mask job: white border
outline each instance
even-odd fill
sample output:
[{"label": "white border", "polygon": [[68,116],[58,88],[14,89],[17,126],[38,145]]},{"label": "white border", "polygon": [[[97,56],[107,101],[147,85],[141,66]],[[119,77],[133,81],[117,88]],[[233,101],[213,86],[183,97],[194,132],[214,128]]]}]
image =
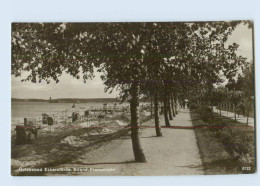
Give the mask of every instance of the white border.
[{"label": "white border", "polygon": [[[73,21],[77,22],[114,21],[191,21],[230,20],[249,19],[254,20],[255,26],[255,55],[259,56],[259,38],[258,34],[260,21],[259,13],[260,1],[256,0],[217,0],[213,1],[207,0],[180,0],[176,1],[164,0],[157,1],[153,0],[97,0],[93,1],[83,0],[75,0],[71,1],[65,0],[44,0],[40,1],[34,0],[13,0],[10,2],[1,0],[0,11],[0,55],[0,79],[1,83],[0,94],[1,105],[0,109],[1,127],[0,144],[1,142],[0,161],[0,169],[1,185],[23,185],[30,186],[35,185],[39,186],[62,185],[64,186],[69,185],[130,185],[147,185],[151,186],[156,185],[212,185],[210,186],[229,185],[241,186],[249,185],[253,186],[260,182],[260,178],[259,173],[251,175],[210,176],[178,176],[156,177],[14,177],[10,176],[10,131],[11,111],[10,104],[11,89],[10,85],[11,79],[10,73],[11,23],[17,21],[26,22],[30,21],[37,22]],[[256,92],[257,108],[259,108],[259,84],[257,81]],[[255,63],[256,69],[259,69],[259,64]],[[256,81],[260,78],[256,72]],[[257,116],[259,113],[259,109],[257,109]],[[257,135],[259,138],[259,129]]]}]

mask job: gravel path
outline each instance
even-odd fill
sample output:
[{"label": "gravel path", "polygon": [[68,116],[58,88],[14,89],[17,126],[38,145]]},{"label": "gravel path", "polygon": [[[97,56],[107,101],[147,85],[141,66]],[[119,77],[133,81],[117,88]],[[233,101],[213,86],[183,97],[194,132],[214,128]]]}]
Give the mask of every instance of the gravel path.
[{"label": "gravel path", "polygon": [[[55,168],[67,167],[68,168],[89,168],[87,172],[79,172],[79,171],[71,173],[61,173],[64,175],[121,175],[180,175],[203,174],[202,164],[198,149],[194,130],[190,128],[192,124],[189,110],[183,108],[179,113],[171,122],[171,126],[178,126],[175,128],[162,128],[163,137],[155,137],[155,128],[145,128],[141,130],[141,141],[147,159],[147,163],[134,163],[131,140],[129,136],[124,136],[118,139],[116,139],[99,148],[89,152],[73,163],[65,164]],[[150,120],[142,124],[142,126],[153,126],[154,124],[153,120]],[[160,117],[161,126],[164,126],[164,117]],[[55,175],[49,172],[47,175]],[[182,127],[188,127],[186,128],[180,128]]]}]

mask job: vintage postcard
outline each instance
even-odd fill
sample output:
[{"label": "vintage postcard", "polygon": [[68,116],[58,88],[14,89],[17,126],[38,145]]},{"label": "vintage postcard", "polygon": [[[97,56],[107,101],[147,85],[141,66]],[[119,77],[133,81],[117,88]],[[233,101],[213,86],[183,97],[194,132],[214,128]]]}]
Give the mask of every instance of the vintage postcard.
[{"label": "vintage postcard", "polygon": [[108,22],[84,23],[68,22],[46,23],[12,23],[12,33],[11,42],[12,48],[11,69],[12,75],[11,126],[11,175],[16,176],[142,176],[191,175],[249,174],[256,172],[256,144],[254,61],[254,25],[252,21],[242,20],[240,21],[191,22]]}]

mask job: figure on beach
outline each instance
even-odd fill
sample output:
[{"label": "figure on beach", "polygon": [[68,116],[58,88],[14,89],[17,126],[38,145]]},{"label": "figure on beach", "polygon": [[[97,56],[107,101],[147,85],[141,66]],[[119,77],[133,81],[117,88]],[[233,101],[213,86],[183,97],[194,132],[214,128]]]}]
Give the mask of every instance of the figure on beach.
[{"label": "figure on beach", "polygon": [[80,118],[78,118],[79,116],[79,101],[78,101],[74,103],[73,102],[72,109],[72,122],[76,121],[76,120]]}]

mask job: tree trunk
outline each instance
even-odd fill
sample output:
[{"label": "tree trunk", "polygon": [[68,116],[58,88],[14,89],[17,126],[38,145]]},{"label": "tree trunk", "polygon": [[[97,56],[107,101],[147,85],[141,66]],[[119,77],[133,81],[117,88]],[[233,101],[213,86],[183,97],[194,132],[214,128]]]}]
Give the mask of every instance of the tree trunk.
[{"label": "tree trunk", "polygon": [[[248,103],[247,106],[247,124],[248,126],[249,118],[249,113],[250,103]],[[250,100],[249,99],[249,101],[250,101]]]},{"label": "tree trunk", "polygon": [[175,117],[175,113],[174,104],[173,96],[174,95],[170,94],[170,101],[172,112],[172,116]]},{"label": "tree trunk", "polygon": [[234,113],[235,125],[237,121],[236,116],[236,107],[237,106],[233,105],[233,109]]},{"label": "tree trunk", "polygon": [[220,110],[220,116],[222,116],[221,110],[222,108],[222,106],[221,103],[219,108]]},{"label": "tree trunk", "polygon": [[157,137],[162,136],[161,127],[160,127],[159,112],[159,107],[158,98],[158,94],[156,90],[155,89],[154,102],[154,113],[155,125],[156,135],[159,136]]},{"label": "tree trunk", "polygon": [[151,98],[151,111],[150,109],[151,113],[151,117],[153,117],[153,100]]},{"label": "tree trunk", "polygon": [[168,96],[167,101],[167,105],[169,117],[169,120],[173,120],[172,111],[170,103],[170,96]]},{"label": "tree trunk", "polygon": [[175,106],[175,110],[176,114],[175,112],[176,116],[178,113],[178,109],[177,106],[178,106],[177,102],[178,104],[176,95],[174,95],[174,100]]},{"label": "tree trunk", "polygon": [[163,102],[160,107],[161,107],[161,111],[160,114],[163,114],[164,112],[164,107]]},{"label": "tree trunk", "polygon": [[230,103],[227,103],[227,116],[228,118],[229,106]]},{"label": "tree trunk", "polygon": [[131,97],[130,103],[131,117],[131,135],[133,151],[136,163],[137,162],[146,162],[146,160],[141,144],[139,136],[139,102],[138,98],[139,92],[139,88],[137,84],[135,83],[133,83],[131,87],[131,93],[130,91]]},{"label": "tree trunk", "polygon": [[164,112],[165,124],[168,128],[170,125],[170,124],[168,116],[168,111],[167,104],[168,106],[167,102],[167,98],[165,94],[164,99]]},{"label": "tree trunk", "polygon": [[247,112],[247,126],[249,122],[249,109]]}]

